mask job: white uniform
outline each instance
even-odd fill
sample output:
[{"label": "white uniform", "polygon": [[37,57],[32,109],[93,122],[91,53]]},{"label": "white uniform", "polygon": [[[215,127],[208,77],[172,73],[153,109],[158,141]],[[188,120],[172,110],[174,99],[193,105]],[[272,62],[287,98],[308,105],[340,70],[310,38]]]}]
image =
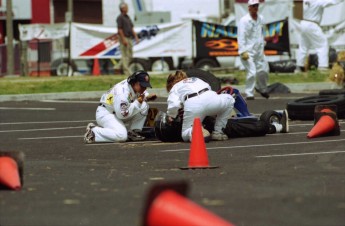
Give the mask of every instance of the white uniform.
[{"label": "white uniform", "polygon": [[263,17],[259,14],[257,20],[255,20],[248,14],[241,18],[238,28],[238,35],[239,55],[247,51],[249,55],[249,60],[240,59],[247,72],[246,78],[246,82],[245,93],[248,98],[254,96],[254,88],[256,88],[262,93],[266,93],[267,91],[268,73],[269,69],[268,64],[265,59],[264,50],[264,46],[265,44],[264,39],[263,28],[264,24]]},{"label": "white uniform", "polygon": [[[218,132],[222,132],[222,129],[226,126],[228,118],[233,108],[235,100],[230,94],[222,94],[218,95],[216,92],[212,91],[209,84],[195,77],[187,78],[175,84],[169,92],[167,115],[174,118],[178,115],[178,109],[183,108],[184,110],[182,132],[182,137],[184,141],[190,141],[192,133],[192,127],[194,120],[194,118],[199,117],[201,121],[207,116],[217,116],[214,130]],[[191,94],[198,93],[202,91],[200,94],[190,98],[185,98]],[[209,89],[206,91],[203,89]]]},{"label": "white uniform", "polygon": [[[96,121],[99,126],[92,128],[92,130],[95,135],[95,142],[122,142],[127,140],[127,132],[126,123],[131,131],[136,129],[142,130],[144,124],[148,113],[149,106],[145,101],[140,104],[137,99],[139,94],[136,94],[127,80],[125,80],[113,86],[110,90],[103,94],[100,100],[100,105],[96,111]],[[145,90],[145,96],[149,95]]]},{"label": "white uniform", "polygon": [[304,0],[303,5],[303,19],[301,22],[301,28],[302,32],[299,44],[299,50],[297,56],[297,66],[304,67],[305,62],[308,50],[312,49],[316,50],[318,57],[318,66],[325,68],[329,67],[329,56],[328,58],[329,50],[328,41],[325,35],[319,25],[321,21],[324,8],[330,5],[340,2],[339,0]]}]

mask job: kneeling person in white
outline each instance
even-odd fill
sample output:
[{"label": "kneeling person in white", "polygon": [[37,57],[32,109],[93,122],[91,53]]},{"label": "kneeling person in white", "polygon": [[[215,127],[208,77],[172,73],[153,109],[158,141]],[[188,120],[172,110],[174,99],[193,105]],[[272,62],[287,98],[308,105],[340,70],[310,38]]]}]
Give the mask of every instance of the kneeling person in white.
[{"label": "kneeling person in white", "polygon": [[[137,71],[127,79],[113,86],[112,88],[102,95],[99,106],[96,111],[96,119],[98,126],[92,123],[88,124],[84,138],[84,143],[105,142],[124,142],[128,139],[134,141],[146,139],[139,134],[143,127],[147,116],[149,107],[147,101],[156,99],[156,94],[150,95],[146,92],[147,87],[153,88],[150,83],[150,78],[148,73],[144,71]],[[130,131],[127,131],[126,125],[127,123]]]},{"label": "kneeling person in white", "polygon": [[[171,121],[176,118],[180,109],[183,108],[184,112],[183,114],[182,135],[182,139],[187,142],[191,141],[192,135],[193,123],[195,118],[199,117],[202,122],[206,116],[216,116],[215,126],[211,136],[212,140],[227,140],[228,138],[226,134],[224,134],[222,129],[225,128],[228,119],[233,107],[235,100],[231,95],[225,94],[218,94],[212,90],[209,84],[195,77],[187,78],[186,72],[180,71],[176,71],[175,73],[168,76],[167,83],[167,91],[169,92],[167,114]],[[207,136],[207,131],[203,128],[203,133],[204,137]]]}]

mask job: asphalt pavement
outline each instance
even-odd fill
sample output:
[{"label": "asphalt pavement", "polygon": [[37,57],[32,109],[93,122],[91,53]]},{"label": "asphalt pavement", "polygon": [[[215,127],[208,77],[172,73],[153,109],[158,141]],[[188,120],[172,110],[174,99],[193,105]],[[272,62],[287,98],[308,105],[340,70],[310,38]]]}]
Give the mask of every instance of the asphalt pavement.
[{"label": "asphalt pavement", "polygon": [[[290,132],[286,134],[279,133],[260,137],[234,138],[227,141],[210,142],[206,144],[207,153],[211,165],[220,166],[215,169],[193,170],[179,170],[188,164],[190,143],[164,143],[154,139],[142,142],[108,143],[87,145],[83,143],[83,136],[87,123],[94,121],[99,96],[85,99],[75,96],[71,98],[54,99],[46,98],[27,101],[8,101],[0,103],[0,138],[2,151],[20,151],[25,153],[24,176],[24,185],[20,191],[0,190],[0,226],[73,226],[77,225],[102,226],[126,226],[141,225],[143,210],[149,189],[156,183],[178,181],[182,180],[189,184],[189,191],[186,198],[209,211],[236,225],[345,225],[345,150],[345,137],[343,128],[339,136],[330,136],[312,139],[307,139],[306,135],[314,125],[312,121],[290,121]],[[304,96],[307,93],[292,93],[282,95],[274,94],[267,100],[260,97],[248,102],[248,107],[251,113],[259,116],[263,111],[284,109],[288,101]],[[166,111],[166,98],[161,97],[150,106]],[[342,129],[345,121],[339,120]]]}]

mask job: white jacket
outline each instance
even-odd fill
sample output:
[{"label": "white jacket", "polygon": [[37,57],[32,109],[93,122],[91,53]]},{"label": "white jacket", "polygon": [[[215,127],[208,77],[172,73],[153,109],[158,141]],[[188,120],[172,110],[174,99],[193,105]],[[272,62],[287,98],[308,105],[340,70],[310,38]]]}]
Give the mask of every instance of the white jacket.
[{"label": "white jacket", "polygon": [[303,19],[309,21],[315,22],[319,24],[321,21],[324,8],[331,5],[339,3],[342,0],[304,0],[303,5]]},{"label": "white jacket", "polygon": [[[128,83],[126,79],[115,85],[105,93],[101,96],[100,103],[106,106],[106,109],[111,112],[115,112],[115,116],[120,119],[124,120],[130,118],[141,111],[142,106],[136,98],[140,95],[135,93],[131,85]],[[145,96],[149,95],[145,90]]]},{"label": "white jacket", "polygon": [[175,84],[172,88],[169,93],[168,100],[167,99],[168,104],[167,115],[174,118],[177,116],[178,112],[179,109],[183,107],[183,105],[186,96],[193,93],[197,93],[201,90],[207,88],[211,91],[211,88],[209,84],[195,77],[191,77],[183,80]]},{"label": "white jacket", "polygon": [[243,52],[247,52],[255,54],[259,51],[262,51],[264,47],[264,36],[263,31],[264,21],[262,16],[258,14],[258,17],[256,21],[252,19],[252,18],[249,13],[247,15],[243,16],[240,20],[238,27],[238,36],[239,54],[242,54]]}]

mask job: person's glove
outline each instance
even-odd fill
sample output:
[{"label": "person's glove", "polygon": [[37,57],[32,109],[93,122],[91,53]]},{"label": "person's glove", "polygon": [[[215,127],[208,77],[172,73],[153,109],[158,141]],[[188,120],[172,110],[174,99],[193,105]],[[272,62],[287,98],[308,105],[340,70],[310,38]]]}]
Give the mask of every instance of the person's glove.
[{"label": "person's glove", "polygon": [[245,61],[249,59],[249,55],[248,52],[245,52],[241,53],[241,59],[245,60]]},{"label": "person's glove", "polygon": [[157,99],[157,95],[155,94],[151,94],[147,96],[145,100],[148,101],[153,101]]},{"label": "person's glove", "polygon": [[142,104],[143,100],[144,102],[145,96],[146,95],[142,94],[140,95],[139,95],[137,99],[140,104]]}]

